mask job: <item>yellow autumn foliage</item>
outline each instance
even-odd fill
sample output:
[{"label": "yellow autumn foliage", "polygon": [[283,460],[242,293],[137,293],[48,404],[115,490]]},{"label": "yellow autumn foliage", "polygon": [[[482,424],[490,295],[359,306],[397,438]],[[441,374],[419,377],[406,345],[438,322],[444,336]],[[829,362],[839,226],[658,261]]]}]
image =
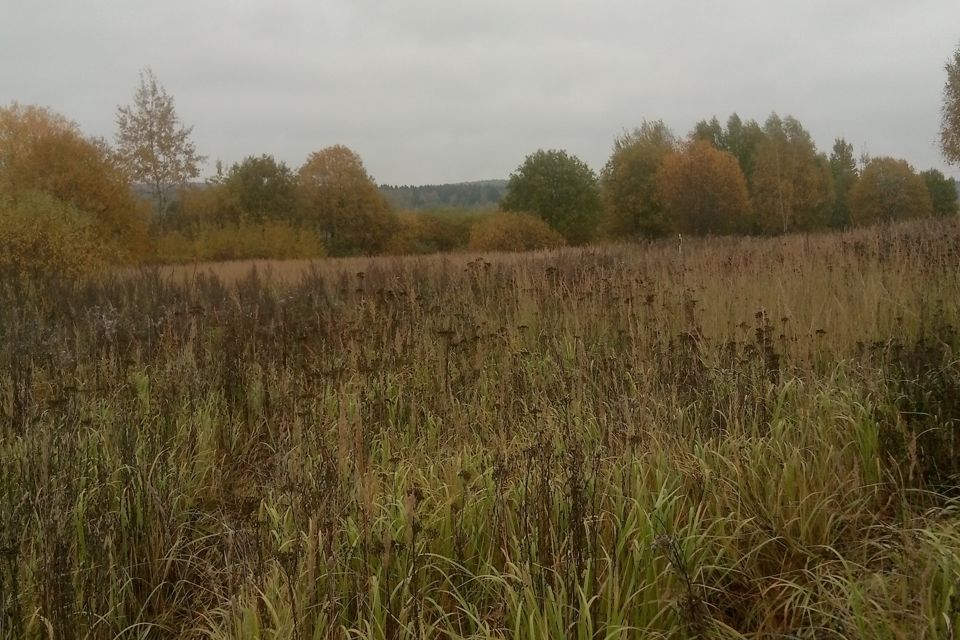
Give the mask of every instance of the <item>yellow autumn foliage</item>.
[{"label": "yellow autumn foliage", "polygon": [[32,191],[16,196],[0,195],[0,274],[6,277],[38,276],[73,277],[85,276],[100,270],[114,257],[111,249],[101,241],[95,223],[91,217],[72,205],[45,193]]},{"label": "yellow autumn foliage", "polygon": [[41,192],[83,214],[75,218],[84,221],[84,228],[95,233],[100,243],[110,247],[110,261],[116,263],[134,263],[148,255],[151,249],[147,226],[147,212],[131,193],[129,177],[117,163],[114,156],[103,140],[84,136],[77,125],[49,110],[40,107],[15,104],[5,107],[0,106],[0,193],[17,198],[28,192]]},{"label": "yellow autumn foliage", "polygon": [[262,223],[244,222],[222,226],[203,226],[190,233],[175,231],[162,234],[158,239],[157,256],[159,261],[170,263],[182,262],[257,259],[289,259],[322,257],[327,254],[324,244],[315,231],[288,223],[275,221]]},{"label": "yellow autumn foliage", "polygon": [[458,251],[465,249],[469,240],[471,226],[478,215],[456,210],[440,210],[438,211],[410,211],[397,213],[397,228],[386,247],[386,253],[395,255],[424,254]]},{"label": "yellow autumn foliage", "polygon": [[470,232],[469,249],[473,251],[525,251],[553,248],[565,245],[564,237],[540,218],[528,213],[499,212],[483,218],[474,224]]}]

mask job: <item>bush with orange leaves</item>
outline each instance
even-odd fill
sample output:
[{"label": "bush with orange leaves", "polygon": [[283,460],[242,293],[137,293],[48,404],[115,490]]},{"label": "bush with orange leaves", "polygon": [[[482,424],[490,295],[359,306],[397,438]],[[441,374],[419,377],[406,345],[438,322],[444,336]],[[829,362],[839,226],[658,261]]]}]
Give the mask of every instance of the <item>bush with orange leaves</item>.
[{"label": "bush with orange leaves", "polygon": [[[129,179],[103,141],[83,136],[76,125],[63,117],[46,109],[15,104],[0,108],[0,194],[4,199],[0,233],[8,244],[3,245],[5,266],[21,264],[30,271],[44,271],[47,265],[36,261],[47,255],[52,261],[51,270],[69,273],[88,270],[95,263],[134,263],[150,253],[151,245],[148,234],[146,212],[131,192]],[[56,246],[61,242],[79,242],[83,248],[88,237],[94,239],[93,260],[82,259],[76,246]],[[15,238],[20,231],[28,234],[22,241]],[[28,251],[22,255],[11,255],[14,250]],[[76,264],[67,265],[64,260],[77,259]]]}]

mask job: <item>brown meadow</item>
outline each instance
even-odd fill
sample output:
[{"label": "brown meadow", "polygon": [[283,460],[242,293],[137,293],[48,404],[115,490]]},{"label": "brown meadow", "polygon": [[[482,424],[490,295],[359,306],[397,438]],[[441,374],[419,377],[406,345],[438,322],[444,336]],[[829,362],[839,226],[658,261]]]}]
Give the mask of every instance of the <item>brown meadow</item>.
[{"label": "brown meadow", "polygon": [[0,636],[76,638],[157,637],[251,638],[636,638],[948,638],[959,623],[960,537],[956,509],[960,412],[960,229],[954,220],[768,239],[725,238],[526,253],[217,264],[132,271],[82,283],[7,281],[0,298]]}]

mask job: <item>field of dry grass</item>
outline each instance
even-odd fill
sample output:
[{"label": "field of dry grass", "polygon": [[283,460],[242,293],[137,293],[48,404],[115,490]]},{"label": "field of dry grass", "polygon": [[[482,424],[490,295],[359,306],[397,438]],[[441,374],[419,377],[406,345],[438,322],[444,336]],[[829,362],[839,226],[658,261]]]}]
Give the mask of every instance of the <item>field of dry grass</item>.
[{"label": "field of dry grass", "polygon": [[960,428],[960,228],[952,221],[773,239],[728,238],[516,254],[217,264],[116,274],[95,282],[2,283],[0,306],[0,637],[137,638],[951,638],[960,622],[960,522],[957,518]]}]

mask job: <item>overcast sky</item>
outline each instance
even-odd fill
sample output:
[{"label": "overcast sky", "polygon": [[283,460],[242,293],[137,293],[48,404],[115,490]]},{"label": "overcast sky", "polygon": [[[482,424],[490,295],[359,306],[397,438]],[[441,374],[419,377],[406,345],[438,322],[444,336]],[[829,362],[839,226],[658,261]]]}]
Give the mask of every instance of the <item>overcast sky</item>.
[{"label": "overcast sky", "polygon": [[357,151],[378,183],[421,184],[505,177],[537,148],[565,148],[599,170],[609,155],[615,136],[645,119],[663,119],[679,134],[686,134],[699,119],[732,113],[762,121],[772,111],[796,116],[826,151],[836,136],[845,136],[859,152],[906,158],[919,169],[938,167],[959,178],[960,171],[944,165],[936,145],[945,63],[960,40],[960,0],[659,0],[534,0],[318,0],[259,2],[232,0],[3,0],[0,24],[0,104],[16,101],[47,106],[77,122],[86,133],[113,138],[116,106],[130,102],[141,68],[149,65],[175,100],[180,118],[192,126],[199,152],[228,164],[251,154],[271,153],[296,169],[310,152],[339,142]]}]

